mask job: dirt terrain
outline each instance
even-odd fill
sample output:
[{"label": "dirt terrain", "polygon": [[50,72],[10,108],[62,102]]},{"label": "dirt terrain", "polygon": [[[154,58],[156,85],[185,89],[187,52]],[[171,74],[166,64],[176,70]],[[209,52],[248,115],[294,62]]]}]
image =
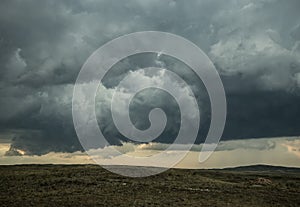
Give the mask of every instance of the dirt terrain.
[{"label": "dirt terrain", "polygon": [[[256,166],[241,168],[222,170],[192,170],[172,169],[158,175],[144,178],[130,178],[117,175],[110,172],[98,166],[90,165],[22,165],[18,166],[0,166],[0,206],[110,206],[202,206],[300,206],[300,169],[270,167],[268,166]],[[144,169],[141,167],[119,167],[125,170],[139,170]]]}]

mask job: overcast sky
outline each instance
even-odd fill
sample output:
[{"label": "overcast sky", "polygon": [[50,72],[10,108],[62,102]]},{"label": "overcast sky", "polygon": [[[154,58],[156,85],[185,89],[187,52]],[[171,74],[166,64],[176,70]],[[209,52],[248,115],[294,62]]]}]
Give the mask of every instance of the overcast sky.
[{"label": "overcast sky", "polygon": [[[227,97],[228,107],[227,121],[222,140],[300,135],[300,23],[300,0],[197,0],[186,1],[166,0],[125,0],[121,1],[77,0],[45,1],[37,0],[1,0],[0,5],[0,119],[1,139],[12,139],[12,146],[29,154],[44,154],[52,151],[59,152],[73,152],[81,149],[72,123],[72,94],[75,81],[81,67],[91,53],[108,41],[125,34],[138,31],[155,30],[173,33],[184,37],[196,44],[206,53],[215,65],[223,81]],[[162,75],[149,76],[137,70],[146,66],[163,66],[177,72],[190,84],[196,94],[200,106],[202,125],[196,142],[201,144],[209,126],[210,108],[206,92],[201,83],[185,65],[169,57],[148,54],[143,56],[139,55],[126,59],[116,65],[99,88],[97,99],[97,111],[103,132],[108,136],[111,144],[120,144],[124,138],[116,130],[112,122],[109,109],[112,90],[124,76],[130,74],[132,78],[151,81],[155,79],[165,81]],[[166,131],[155,141],[169,144],[178,131],[178,119],[179,113],[175,103],[165,93],[157,98],[154,93],[146,92],[139,96],[131,108],[132,118],[139,127],[148,127],[148,121],[145,115],[153,107],[161,106],[169,117]]]}]

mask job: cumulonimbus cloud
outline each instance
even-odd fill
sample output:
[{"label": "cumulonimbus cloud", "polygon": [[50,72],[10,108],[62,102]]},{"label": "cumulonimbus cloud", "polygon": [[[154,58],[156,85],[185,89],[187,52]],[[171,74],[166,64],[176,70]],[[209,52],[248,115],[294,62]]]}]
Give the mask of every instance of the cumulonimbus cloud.
[{"label": "cumulonimbus cloud", "polygon": [[[300,121],[299,106],[300,67],[299,58],[300,51],[299,0],[282,1],[274,0],[250,0],[221,2],[216,0],[172,1],[150,1],[128,0],[120,2],[104,1],[65,0],[57,2],[40,1],[34,0],[26,2],[13,0],[0,2],[0,66],[0,122],[2,131],[22,129],[22,133],[16,133],[12,145],[33,154],[42,154],[52,151],[75,151],[81,148],[73,128],[71,113],[71,103],[73,87],[76,77],[83,63],[92,52],[106,42],[124,34],[146,30],[156,30],[174,33],[192,41],[205,51],[215,64],[222,78],[227,95],[228,107],[228,117],[223,139],[228,139],[292,135],[299,135],[300,131],[298,125]],[[104,133],[109,134],[111,144],[118,145],[125,139],[115,129],[108,109],[111,91],[129,71],[142,80],[150,77],[134,72],[143,66],[163,66],[176,72],[189,82],[199,101],[203,127],[196,142],[202,142],[209,124],[209,102],[200,81],[181,62],[155,55],[130,57],[117,66],[100,87],[97,109]],[[167,143],[172,141],[178,127],[178,112],[176,104],[162,94],[158,99],[149,92],[140,95],[136,100],[136,107],[133,111],[133,120],[140,128],[147,127],[147,119],[134,114],[143,114],[156,103],[167,109],[171,121],[164,135],[157,141]],[[141,103],[146,103],[145,109],[141,108]]]}]

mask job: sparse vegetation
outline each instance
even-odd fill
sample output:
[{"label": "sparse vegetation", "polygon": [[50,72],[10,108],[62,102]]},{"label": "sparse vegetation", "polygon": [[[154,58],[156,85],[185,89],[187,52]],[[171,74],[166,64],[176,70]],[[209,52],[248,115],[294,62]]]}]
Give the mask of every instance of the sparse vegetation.
[{"label": "sparse vegetation", "polygon": [[98,166],[90,165],[23,165],[19,166],[0,166],[0,206],[100,206],[202,206],[300,206],[300,173],[296,171],[283,170],[277,171],[273,171],[269,169],[256,171],[252,171],[247,168],[236,170],[232,169],[226,170],[190,170],[172,169],[158,175],[144,178],[133,178],[123,177],[109,172]]}]

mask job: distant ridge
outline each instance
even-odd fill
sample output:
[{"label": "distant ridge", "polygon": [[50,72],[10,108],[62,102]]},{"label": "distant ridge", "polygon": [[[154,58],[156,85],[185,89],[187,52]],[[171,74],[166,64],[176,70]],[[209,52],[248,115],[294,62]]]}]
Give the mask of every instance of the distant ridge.
[{"label": "distant ridge", "polygon": [[241,166],[237,167],[227,168],[222,169],[222,170],[239,171],[253,171],[257,172],[261,171],[274,172],[291,172],[300,173],[300,168],[294,167],[286,167],[278,166],[266,165],[260,164],[262,165],[257,165]]},{"label": "distant ridge", "polygon": [[[286,172],[293,173],[300,173],[300,168],[294,167],[289,167],[277,166],[260,164],[258,165],[252,165],[233,167],[222,168],[202,169],[198,169],[176,168],[172,168],[173,170],[188,171],[199,171],[197,170],[204,171],[234,171],[239,172],[237,171],[244,172],[275,172],[282,173]],[[1,168],[9,168],[14,166],[17,167],[51,167],[49,168],[62,167],[64,168],[69,167],[96,167],[103,168],[103,166],[100,166],[96,164],[17,164],[13,165],[0,165]],[[114,168],[135,169],[145,169],[149,168],[150,169],[160,168],[162,167],[144,166],[138,166],[116,165],[107,165],[106,168]]]}]

